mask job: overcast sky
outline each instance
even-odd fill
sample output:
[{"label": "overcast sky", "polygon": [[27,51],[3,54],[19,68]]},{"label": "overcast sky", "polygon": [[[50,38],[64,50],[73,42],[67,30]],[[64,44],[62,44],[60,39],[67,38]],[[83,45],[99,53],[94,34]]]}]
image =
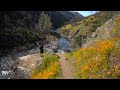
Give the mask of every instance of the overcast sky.
[{"label": "overcast sky", "polygon": [[[91,11],[76,11],[74,12],[78,12],[84,16],[88,16],[91,15]],[[95,14],[96,12],[97,11],[92,11],[92,14]]]}]

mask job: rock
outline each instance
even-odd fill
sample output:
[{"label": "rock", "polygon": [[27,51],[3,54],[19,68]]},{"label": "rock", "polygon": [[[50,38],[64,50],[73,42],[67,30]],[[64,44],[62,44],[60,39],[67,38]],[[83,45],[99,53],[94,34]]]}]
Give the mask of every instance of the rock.
[{"label": "rock", "polygon": [[57,53],[57,49],[55,47],[53,50],[54,53]]},{"label": "rock", "polygon": [[1,75],[4,75],[2,76],[7,75],[11,73],[10,69],[9,71],[1,71]]},{"label": "rock", "polygon": [[27,79],[28,77],[28,72],[27,68],[24,67],[19,65],[20,66],[18,66],[14,69],[11,77],[9,78],[14,79]]},{"label": "rock", "polygon": [[23,60],[27,61],[26,60],[31,56],[29,55],[25,56],[23,56],[18,58],[18,59]]},{"label": "rock", "polygon": [[92,39],[93,38],[97,37],[96,31],[95,33],[94,31],[91,35]]},{"label": "rock", "polygon": [[50,52],[50,54],[54,55],[55,53],[52,48],[49,52]]},{"label": "rock", "polygon": [[13,69],[14,71],[15,67],[16,69],[19,64],[18,62],[14,62],[11,67],[12,71]]},{"label": "rock", "polygon": [[27,71],[21,70],[22,69],[17,69],[15,73],[14,71],[14,73],[11,77],[11,79],[28,79],[29,75],[28,77]]},{"label": "rock", "polygon": [[17,69],[24,71],[26,70],[26,68],[22,66],[18,66]]},{"label": "rock", "polygon": [[10,70],[3,70],[5,71],[1,71],[0,74],[0,79],[7,79],[11,77],[12,73]]},{"label": "rock", "polygon": [[62,50],[58,50],[58,53],[62,53]]},{"label": "rock", "polygon": [[31,64],[30,68],[31,67],[35,67],[35,64]]},{"label": "rock", "polygon": [[58,56],[57,54],[58,58],[60,58],[59,54]]}]

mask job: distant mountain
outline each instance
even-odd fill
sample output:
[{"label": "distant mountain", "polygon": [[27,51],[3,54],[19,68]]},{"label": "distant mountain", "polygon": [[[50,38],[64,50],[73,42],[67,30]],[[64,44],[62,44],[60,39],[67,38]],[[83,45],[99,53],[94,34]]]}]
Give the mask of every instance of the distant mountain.
[{"label": "distant mountain", "polygon": [[72,13],[74,12],[64,11],[52,11],[50,12],[46,12],[50,15],[51,19],[51,20],[53,24],[53,28],[59,28],[60,26],[65,24],[65,23],[70,21],[74,19],[81,20],[85,17],[80,14],[76,12]]},{"label": "distant mountain", "polygon": [[71,12],[76,16],[80,16],[78,17],[84,18],[84,16],[77,12]]},{"label": "distant mountain", "polygon": [[73,12],[65,11],[57,11],[67,17],[72,18],[72,19],[76,17],[83,18],[84,18],[84,16],[77,12]]}]

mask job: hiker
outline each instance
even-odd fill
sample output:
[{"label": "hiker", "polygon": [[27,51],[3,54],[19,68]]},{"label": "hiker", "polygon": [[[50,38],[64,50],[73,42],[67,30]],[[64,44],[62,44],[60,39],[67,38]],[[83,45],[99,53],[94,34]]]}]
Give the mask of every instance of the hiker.
[{"label": "hiker", "polygon": [[41,57],[43,57],[44,50],[43,49],[43,43],[42,42],[40,43],[41,42],[37,43],[36,41],[36,43],[39,48]]}]

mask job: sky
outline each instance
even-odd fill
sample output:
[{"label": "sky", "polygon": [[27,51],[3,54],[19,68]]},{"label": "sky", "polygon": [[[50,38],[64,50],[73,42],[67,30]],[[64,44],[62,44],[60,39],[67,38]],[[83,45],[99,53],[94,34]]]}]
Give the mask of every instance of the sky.
[{"label": "sky", "polygon": [[[81,14],[86,17],[87,16],[91,15],[91,11],[76,11],[74,12],[79,12]],[[96,12],[97,11],[92,11],[92,14],[95,14]]]}]

